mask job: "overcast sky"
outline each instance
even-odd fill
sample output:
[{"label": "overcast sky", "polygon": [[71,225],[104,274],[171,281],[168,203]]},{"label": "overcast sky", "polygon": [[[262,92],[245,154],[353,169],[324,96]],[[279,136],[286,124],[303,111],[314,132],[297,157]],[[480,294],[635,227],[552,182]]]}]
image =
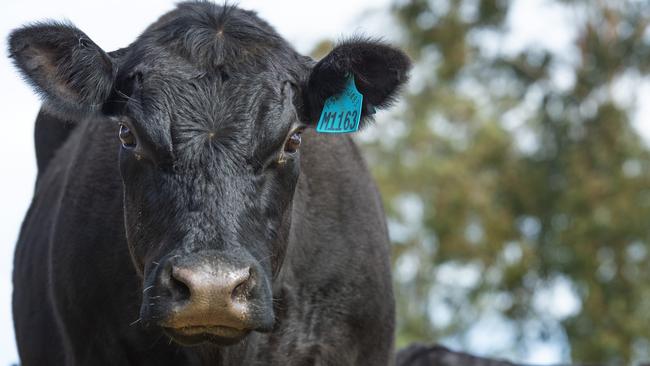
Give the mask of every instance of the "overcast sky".
[{"label": "overcast sky", "polygon": [[[47,0],[39,1],[3,0],[0,15],[0,32],[3,44],[0,48],[0,101],[3,114],[0,159],[2,167],[0,186],[0,366],[17,361],[11,316],[11,274],[14,245],[23,216],[30,202],[36,170],[32,137],[34,120],[39,107],[39,100],[20,78],[6,57],[6,38],[10,30],[30,21],[45,19],[69,19],[108,52],[129,44],[142,30],[159,16],[173,7],[174,1],[161,0],[153,1],[116,0],[111,1]],[[326,1],[252,0],[240,0],[239,6],[255,10],[303,53],[308,53],[317,41],[325,38],[336,39],[355,33],[362,33],[392,39],[391,27],[386,25],[386,18],[371,11],[384,8],[389,4],[389,0],[330,0]],[[556,16],[555,9],[544,6],[544,0],[518,0],[510,21],[514,31],[508,47],[522,47],[531,43],[544,45],[560,51],[569,45],[571,32],[566,26],[567,19]],[[650,83],[641,86],[639,113],[635,121],[646,138],[650,138],[650,124],[646,116],[650,115]],[[530,362],[561,362],[567,356],[558,345],[542,345],[524,360]],[[489,335],[495,325],[487,323],[488,332],[479,333],[474,351],[490,352]],[[621,100],[632,100],[636,94],[622,91]],[[622,90],[630,89],[623,85]]]}]

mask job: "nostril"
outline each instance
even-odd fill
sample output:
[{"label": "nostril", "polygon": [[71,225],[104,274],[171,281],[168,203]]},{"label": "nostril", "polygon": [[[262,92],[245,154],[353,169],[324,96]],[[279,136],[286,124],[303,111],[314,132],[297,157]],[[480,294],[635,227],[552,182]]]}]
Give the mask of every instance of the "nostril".
[{"label": "nostril", "polygon": [[236,301],[244,301],[246,300],[253,285],[253,281],[251,269],[250,267],[241,271],[235,280],[235,285],[233,289],[231,294],[231,298]]},{"label": "nostril", "polygon": [[190,289],[187,284],[175,275],[175,271],[171,271],[170,275],[171,275],[169,286],[169,290],[170,290],[173,301],[177,302],[184,301],[190,299],[191,293]]}]

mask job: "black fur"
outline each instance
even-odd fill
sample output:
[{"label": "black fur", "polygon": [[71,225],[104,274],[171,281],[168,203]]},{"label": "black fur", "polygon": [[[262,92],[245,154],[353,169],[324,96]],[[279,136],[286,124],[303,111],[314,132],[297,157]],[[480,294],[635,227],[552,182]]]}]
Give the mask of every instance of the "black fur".
[{"label": "black fur", "polygon": [[[324,58],[315,65],[310,75],[306,91],[309,101],[310,113],[312,121],[317,121],[323,106],[325,99],[342,91],[346,82],[348,75],[353,75],[356,87],[363,96],[364,100],[364,107],[362,111],[362,116],[365,120],[374,113],[374,108],[385,108],[391,105],[399,91],[400,87],[407,79],[411,64],[410,59],[401,51],[381,41],[357,37],[341,42]],[[362,122],[361,127],[365,126]]]},{"label": "black fur", "polygon": [[[401,52],[377,42],[356,40],[342,44],[319,64],[299,54],[267,24],[250,11],[204,2],[187,2],[162,17],[126,48],[107,54],[70,24],[41,23],[17,30],[10,37],[11,54],[20,70],[45,98],[44,111],[38,116],[36,138],[39,175],[32,204],[24,222],[16,251],[13,300],[17,341],[22,365],[366,365],[392,364],[394,309],[390,277],[388,240],[379,195],[353,142],[346,136],[322,136],[312,131],[314,109],[330,93],[336,93],[340,75],[353,71],[367,102],[383,108],[406,79],[409,61]],[[207,333],[189,339],[165,324],[174,311],[174,294],[165,281],[170,265],[205,266],[213,271],[230,266],[249,266],[252,280],[247,290],[246,337],[236,344]],[[296,153],[284,152],[284,144],[292,133],[304,129],[302,146]],[[135,146],[121,146],[117,137],[120,124],[134,133]]]},{"label": "black fur", "polygon": [[100,109],[112,90],[115,71],[109,56],[86,35],[71,24],[51,21],[34,24],[12,32],[9,38],[9,55],[28,81],[43,98],[46,106],[50,107],[52,112],[65,117],[72,116],[77,117]]},{"label": "black fur", "polygon": [[401,350],[397,354],[396,366],[519,366],[504,360],[490,359],[473,356],[465,353],[455,352],[439,345],[433,345],[431,346],[415,343]]}]

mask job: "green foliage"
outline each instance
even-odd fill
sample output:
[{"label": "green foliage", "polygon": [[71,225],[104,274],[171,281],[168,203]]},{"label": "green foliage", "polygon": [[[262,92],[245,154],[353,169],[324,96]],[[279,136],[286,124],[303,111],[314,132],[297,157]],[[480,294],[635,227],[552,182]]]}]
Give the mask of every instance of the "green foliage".
[{"label": "green foliage", "polygon": [[[547,1],[576,16],[577,38],[567,54],[558,54],[537,47],[506,53],[493,44],[505,38],[507,14],[513,2],[498,0],[455,0],[441,1],[414,0],[397,2],[392,9],[404,34],[405,46],[417,65],[403,104],[393,118],[379,126],[383,133],[364,145],[387,206],[393,234],[399,330],[398,345],[424,340],[457,339],[462,345],[471,326],[490,313],[513,323],[517,338],[504,352],[522,356],[529,341],[550,336],[556,323],[569,339],[571,359],[583,362],[627,363],[650,356],[650,224],[650,150],[632,126],[633,103],[620,103],[613,91],[625,81],[632,87],[650,68],[649,11],[644,1]],[[553,309],[544,309],[534,300],[559,281],[568,282],[580,301],[579,311],[553,316]],[[560,72],[569,82],[557,82]]]}]

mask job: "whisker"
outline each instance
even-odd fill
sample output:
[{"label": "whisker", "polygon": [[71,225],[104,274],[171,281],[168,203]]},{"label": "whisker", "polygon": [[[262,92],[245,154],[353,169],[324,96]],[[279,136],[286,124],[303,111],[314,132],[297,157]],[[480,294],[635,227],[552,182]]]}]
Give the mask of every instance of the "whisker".
[{"label": "whisker", "polygon": [[165,335],[164,333],[162,334],[160,334],[151,345],[149,348],[150,349],[152,349],[156,344],[157,343],[166,336]]},{"label": "whisker", "polygon": [[137,319],[133,322],[128,325],[131,326],[132,326],[136,324],[142,320],[143,319],[139,318]]},{"label": "whisker", "polygon": [[127,95],[121,91],[120,90],[116,90],[117,94],[122,97],[128,100],[128,101],[132,101],[137,102],[137,100]]},{"label": "whisker", "polygon": [[143,290],[143,294],[144,293],[154,287],[153,285],[147,287]]}]

